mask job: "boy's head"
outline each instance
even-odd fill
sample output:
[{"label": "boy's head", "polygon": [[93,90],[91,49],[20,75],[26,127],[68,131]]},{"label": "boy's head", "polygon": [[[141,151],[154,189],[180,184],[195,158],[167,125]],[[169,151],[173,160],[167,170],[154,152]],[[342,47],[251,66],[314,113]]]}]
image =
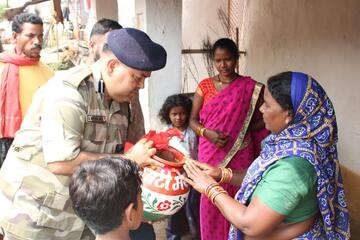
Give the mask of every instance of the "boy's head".
[{"label": "boy's head", "polygon": [[143,204],[141,200],[141,181],[136,163],[125,159],[112,157],[94,161],[87,161],[81,164],[72,177],[69,188],[69,191],[75,213],[98,235],[104,235],[120,227],[129,230],[137,229],[142,221],[143,211]]},{"label": "boy's head", "polygon": [[192,102],[189,98],[184,95],[180,94],[179,94],[168,96],[164,103],[159,113],[159,117],[162,123],[171,124],[175,127],[186,127],[188,126],[188,122],[191,111],[192,106]]}]

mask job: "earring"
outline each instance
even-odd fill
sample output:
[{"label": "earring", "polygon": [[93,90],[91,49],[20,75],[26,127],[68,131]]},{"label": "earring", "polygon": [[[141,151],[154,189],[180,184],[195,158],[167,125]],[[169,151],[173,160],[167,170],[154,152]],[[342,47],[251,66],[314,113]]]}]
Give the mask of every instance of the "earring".
[{"label": "earring", "polygon": [[285,122],[287,125],[290,123],[290,120],[287,118],[286,117]]}]

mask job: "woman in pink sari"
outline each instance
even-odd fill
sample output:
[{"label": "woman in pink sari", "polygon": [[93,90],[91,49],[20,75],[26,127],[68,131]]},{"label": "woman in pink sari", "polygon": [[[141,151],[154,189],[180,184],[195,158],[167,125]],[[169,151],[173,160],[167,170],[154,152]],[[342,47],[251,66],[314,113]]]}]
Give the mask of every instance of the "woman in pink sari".
[{"label": "woman in pink sari", "polygon": [[[239,56],[238,50],[235,43],[231,39],[223,38],[215,42],[212,48],[212,55],[215,67],[219,74],[213,77],[202,80],[199,84],[194,97],[192,113],[190,119],[190,125],[195,132],[199,135],[199,151],[198,155],[199,161],[214,166],[220,166],[221,172],[208,173],[222,182],[222,187],[233,197],[240,187],[231,185],[226,182],[229,174],[233,175],[231,182],[242,182],[239,179],[257,156],[260,150],[260,142],[268,133],[264,128],[264,124],[262,120],[262,116],[258,110],[263,102],[263,85],[248,77],[238,75],[235,70]],[[230,224],[222,215],[219,211],[206,197],[202,196],[200,206],[200,217],[201,239],[205,240],[212,239],[222,240],[228,239],[228,235]]]}]

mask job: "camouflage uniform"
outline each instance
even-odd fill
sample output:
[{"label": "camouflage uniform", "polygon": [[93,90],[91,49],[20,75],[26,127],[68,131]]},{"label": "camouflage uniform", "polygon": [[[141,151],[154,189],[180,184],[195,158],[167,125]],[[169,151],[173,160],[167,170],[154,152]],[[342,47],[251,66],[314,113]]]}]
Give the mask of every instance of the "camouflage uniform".
[{"label": "camouflage uniform", "polygon": [[138,94],[132,98],[130,102],[131,114],[131,120],[129,124],[128,132],[128,136],[127,140],[130,142],[134,143],[138,141],[145,133],[144,123],[144,119],[139,99],[139,95]]},{"label": "camouflage uniform", "polygon": [[84,228],[84,224],[74,213],[71,207],[68,190],[69,177],[51,173],[47,168],[47,163],[72,160],[82,151],[98,153],[113,153],[121,151],[127,138],[130,115],[129,103],[118,103],[114,101],[108,107],[104,102],[100,94],[95,90],[101,75],[99,68],[95,65],[92,70],[85,66],[77,67],[63,74],[56,76],[43,86],[39,90],[34,96],[32,104],[28,111],[18,132],[0,172],[0,228],[15,239],[59,239],[74,240],[81,239]]}]

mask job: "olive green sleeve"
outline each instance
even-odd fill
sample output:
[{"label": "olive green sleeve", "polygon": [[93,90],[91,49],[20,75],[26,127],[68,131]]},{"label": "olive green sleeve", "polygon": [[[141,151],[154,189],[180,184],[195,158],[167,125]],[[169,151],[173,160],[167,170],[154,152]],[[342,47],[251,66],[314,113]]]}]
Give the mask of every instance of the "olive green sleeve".
[{"label": "olive green sleeve", "polygon": [[43,108],[43,112],[41,120],[41,127],[43,146],[44,158],[46,163],[53,162],[71,160],[75,158],[80,152],[81,141],[84,129],[86,115],[84,101],[77,89],[65,85],[57,84],[59,88],[51,87],[46,95]]}]

